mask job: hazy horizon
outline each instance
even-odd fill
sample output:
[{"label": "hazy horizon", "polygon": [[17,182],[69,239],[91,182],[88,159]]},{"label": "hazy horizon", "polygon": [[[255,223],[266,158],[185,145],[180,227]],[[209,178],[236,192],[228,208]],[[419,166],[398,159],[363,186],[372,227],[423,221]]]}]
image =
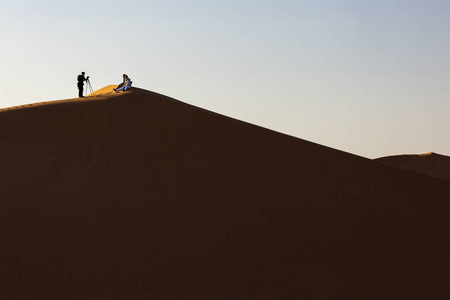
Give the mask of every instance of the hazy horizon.
[{"label": "hazy horizon", "polygon": [[446,155],[450,154],[450,143],[446,139],[447,134],[450,88],[447,84],[450,73],[450,18],[450,3],[443,1],[330,1],[175,1],[92,1],[64,2],[54,0],[38,1],[17,1],[0,4],[3,16],[0,22],[4,45],[0,49],[3,60],[3,71],[1,75],[0,108],[37,102],[73,98],[77,97],[76,77],[83,71],[90,76],[94,90],[121,82],[123,73],[128,74],[136,86],[163,94],[200,107],[330,147],[370,158],[407,153],[435,152]]}]

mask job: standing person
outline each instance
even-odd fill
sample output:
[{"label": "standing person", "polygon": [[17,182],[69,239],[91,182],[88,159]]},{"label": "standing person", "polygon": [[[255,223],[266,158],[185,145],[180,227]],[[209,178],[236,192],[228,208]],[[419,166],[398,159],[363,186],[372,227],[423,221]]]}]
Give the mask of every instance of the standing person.
[{"label": "standing person", "polygon": [[132,87],[131,86],[132,82],[128,76],[129,75],[123,74],[123,82],[117,86],[118,87],[113,90],[117,92],[121,90],[125,91]]},{"label": "standing person", "polygon": [[78,80],[77,84],[79,92],[79,97],[84,97],[83,95],[84,83],[88,78],[89,80],[89,75],[86,79],[85,76],[84,78],[85,72],[82,72],[81,75],[78,75],[77,82]]}]

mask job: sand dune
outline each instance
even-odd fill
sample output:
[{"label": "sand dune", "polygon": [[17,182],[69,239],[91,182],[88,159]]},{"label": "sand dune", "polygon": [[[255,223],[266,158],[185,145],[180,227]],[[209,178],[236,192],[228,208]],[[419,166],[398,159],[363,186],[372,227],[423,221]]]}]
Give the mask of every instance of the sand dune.
[{"label": "sand dune", "polygon": [[158,94],[136,88],[124,93],[111,93],[108,87],[95,97],[58,101],[0,111],[0,178],[1,294],[4,299],[353,299],[449,299],[448,272],[450,265],[449,182],[349,154],[213,113]]},{"label": "sand dune", "polygon": [[445,179],[450,180],[450,157],[431,152],[425,154],[403,155],[391,156],[379,158],[378,157],[377,161],[385,163],[391,165],[418,172],[437,177]]}]

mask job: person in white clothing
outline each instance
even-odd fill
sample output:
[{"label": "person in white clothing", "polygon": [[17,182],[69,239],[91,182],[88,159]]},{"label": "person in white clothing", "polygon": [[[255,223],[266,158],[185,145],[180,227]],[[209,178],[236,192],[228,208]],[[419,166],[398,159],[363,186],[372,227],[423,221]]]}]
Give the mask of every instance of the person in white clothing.
[{"label": "person in white clothing", "polygon": [[122,90],[125,91],[131,88],[132,81],[130,79],[126,74],[123,74],[123,82],[117,86],[118,87],[113,90],[117,92]]}]

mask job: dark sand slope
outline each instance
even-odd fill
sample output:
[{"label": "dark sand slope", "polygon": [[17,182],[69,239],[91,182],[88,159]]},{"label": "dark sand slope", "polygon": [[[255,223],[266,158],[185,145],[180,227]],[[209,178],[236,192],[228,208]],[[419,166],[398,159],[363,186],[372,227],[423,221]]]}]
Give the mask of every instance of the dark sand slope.
[{"label": "dark sand slope", "polygon": [[434,153],[425,153],[427,154],[411,155],[402,155],[383,157],[376,160],[384,163],[391,165],[418,172],[437,177],[445,179],[450,180],[450,157]]},{"label": "dark sand slope", "polygon": [[449,299],[450,241],[450,182],[393,167],[278,133],[197,108],[158,94],[134,88],[129,92],[87,99],[54,102],[0,112],[0,176],[1,296],[7,299],[281,299]]}]

